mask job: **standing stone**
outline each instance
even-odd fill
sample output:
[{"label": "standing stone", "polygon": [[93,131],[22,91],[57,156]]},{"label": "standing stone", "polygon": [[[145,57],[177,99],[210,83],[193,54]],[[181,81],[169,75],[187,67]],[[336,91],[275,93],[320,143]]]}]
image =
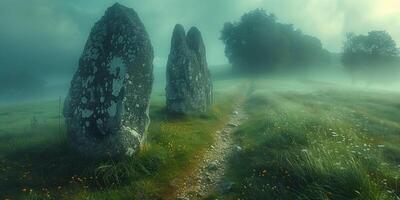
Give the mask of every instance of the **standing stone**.
[{"label": "standing stone", "polygon": [[105,156],[132,155],[137,151],[144,140],[149,123],[149,100],[152,88],[153,78],[153,50],[148,35],[142,22],[134,10],[116,3],[106,11],[104,15],[93,27],[79,62],[79,67],[72,80],[68,96],[65,101],[64,112],[70,143],[73,148],[86,155]]},{"label": "standing stone", "polygon": [[200,31],[194,27],[191,28],[186,35],[183,26],[178,24],[175,27],[172,38],[171,45],[171,50],[167,66],[167,75],[166,98],[167,110],[172,113],[179,113],[183,114],[196,113],[203,113],[208,111],[211,107],[213,98],[211,74],[208,68],[206,57],[206,51]]}]

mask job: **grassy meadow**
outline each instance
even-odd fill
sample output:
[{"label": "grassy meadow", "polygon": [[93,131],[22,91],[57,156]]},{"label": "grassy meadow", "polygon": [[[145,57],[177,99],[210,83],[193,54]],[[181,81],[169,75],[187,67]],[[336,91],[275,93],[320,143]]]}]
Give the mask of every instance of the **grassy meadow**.
[{"label": "grassy meadow", "polygon": [[373,199],[400,199],[400,92],[389,92],[308,81],[299,81],[262,79],[255,82],[252,95],[248,98],[245,107],[249,114],[249,118],[234,135],[236,143],[243,148],[231,157],[228,171],[225,180],[234,183],[232,190],[223,194],[213,194],[208,199],[230,199],[333,199],[337,200],[352,199],[366,200]]},{"label": "grassy meadow", "polygon": [[136,158],[117,160],[111,158],[98,160],[79,156],[69,148],[63,121],[59,127],[59,101],[38,102],[4,106],[0,107],[0,199],[134,199],[149,199],[172,198],[181,178],[192,171],[202,154],[213,142],[215,132],[224,126],[237,101],[245,96],[239,91],[246,86],[244,80],[226,80],[215,82],[215,106],[211,112],[203,115],[188,117],[168,117],[164,110],[164,94],[162,86],[156,85],[153,94],[150,115],[152,121],[149,128],[148,141]]},{"label": "grassy meadow", "polygon": [[[400,187],[400,93],[396,92],[344,86],[333,84],[301,80],[290,80],[271,78],[259,78],[250,85],[251,95],[246,98],[244,107],[249,117],[233,136],[236,144],[241,147],[241,151],[236,151],[230,158],[225,180],[234,183],[232,189],[224,193],[216,191],[208,199],[358,199],[399,199]],[[233,79],[226,76],[215,75],[219,79],[214,82],[215,94],[215,107],[209,114],[197,116],[176,118],[168,117],[164,111],[164,98],[163,86],[155,87],[151,107],[151,123],[148,135],[148,141],[136,158],[120,160],[110,159],[95,160],[79,156],[69,149],[63,123],[59,129],[59,101],[54,101],[4,106],[0,107],[0,199],[173,199],[175,191],[183,177],[191,173],[195,167],[203,152],[212,145],[215,132],[224,126],[236,103],[247,94],[248,81],[244,79]]]}]

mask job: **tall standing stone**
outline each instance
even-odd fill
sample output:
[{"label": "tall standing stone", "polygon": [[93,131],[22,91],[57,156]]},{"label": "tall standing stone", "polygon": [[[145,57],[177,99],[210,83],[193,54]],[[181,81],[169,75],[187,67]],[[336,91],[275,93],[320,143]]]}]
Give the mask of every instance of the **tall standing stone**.
[{"label": "tall standing stone", "polygon": [[166,98],[167,110],[172,113],[180,113],[184,114],[197,113],[203,113],[208,111],[211,107],[213,98],[211,74],[208,68],[206,57],[206,52],[203,40],[200,32],[197,28],[193,27],[186,34],[183,26],[179,24],[175,26],[171,42],[171,49],[167,66],[167,75]]},{"label": "tall standing stone", "polygon": [[137,151],[144,140],[149,123],[149,102],[153,80],[153,51],[149,37],[142,22],[134,10],[116,3],[106,11],[104,15],[93,27],[79,62],[79,67],[72,80],[68,96],[65,101],[64,112],[70,143],[73,148],[87,155],[101,156],[132,155]]}]

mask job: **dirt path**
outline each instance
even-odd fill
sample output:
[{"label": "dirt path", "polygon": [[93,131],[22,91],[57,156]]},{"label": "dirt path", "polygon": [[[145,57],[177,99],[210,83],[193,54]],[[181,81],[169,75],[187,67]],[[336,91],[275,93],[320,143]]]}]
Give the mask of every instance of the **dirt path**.
[{"label": "dirt path", "polygon": [[206,151],[200,164],[193,174],[193,175],[185,178],[183,186],[177,191],[177,200],[186,200],[201,199],[205,197],[210,193],[222,187],[230,187],[228,183],[222,183],[222,179],[224,175],[227,163],[227,159],[232,152],[241,148],[233,143],[232,134],[247,117],[240,104],[231,115],[229,121],[222,130],[216,132],[216,142]]}]

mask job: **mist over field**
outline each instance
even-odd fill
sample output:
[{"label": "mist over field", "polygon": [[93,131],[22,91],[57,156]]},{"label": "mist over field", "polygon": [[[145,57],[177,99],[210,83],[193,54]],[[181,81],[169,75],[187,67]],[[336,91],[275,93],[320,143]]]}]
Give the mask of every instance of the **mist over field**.
[{"label": "mist over field", "polygon": [[[172,29],[177,22],[187,26],[197,26],[202,32],[206,45],[208,62],[211,68],[218,65],[229,64],[224,54],[224,46],[220,39],[220,32],[225,22],[236,21],[244,13],[257,8],[261,8],[276,15],[279,22],[293,24],[295,28],[301,29],[304,33],[314,36],[320,39],[324,48],[331,52],[341,53],[346,32],[365,33],[371,30],[385,30],[390,33],[396,42],[400,44],[400,19],[399,2],[393,0],[377,1],[359,1],[331,0],[323,1],[309,0],[300,2],[296,1],[257,0],[243,1],[236,0],[232,1],[221,0],[213,1],[188,1],[172,0],[159,2],[154,0],[144,2],[131,0],[119,2],[135,9],[143,20],[151,38],[154,47],[156,71],[165,68],[169,52]],[[77,67],[79,58],[92,25],[103,14],[104,9],[115,2],[106,0],[98,1],[91,0],[83,2],[79,1],[47,0],[19,1],[5,0],[0,3],[0,24],[2,28],[0,35],[0,64],[1,102],[12,100],[22,100],[26,98],[38,98],[37,92],[29,92],[33,90],[44,90],[40,97],[48,96],[52,97],[62,95],[66,92],[68,83]],[[342,68],[339,64],[337,67],[339,75]],[[27,84],[30,80],[36,84]],[[321,64],[320,69],[326,67]]]},{"label": "mist over field", "polygon": [[0,200],[29,199],[66,199],[133,199],[144,200],[241,199],[258,200],[271,199],[400,200],[400,1],[396,0],[195,0],[55,0],[0,0]]}]

